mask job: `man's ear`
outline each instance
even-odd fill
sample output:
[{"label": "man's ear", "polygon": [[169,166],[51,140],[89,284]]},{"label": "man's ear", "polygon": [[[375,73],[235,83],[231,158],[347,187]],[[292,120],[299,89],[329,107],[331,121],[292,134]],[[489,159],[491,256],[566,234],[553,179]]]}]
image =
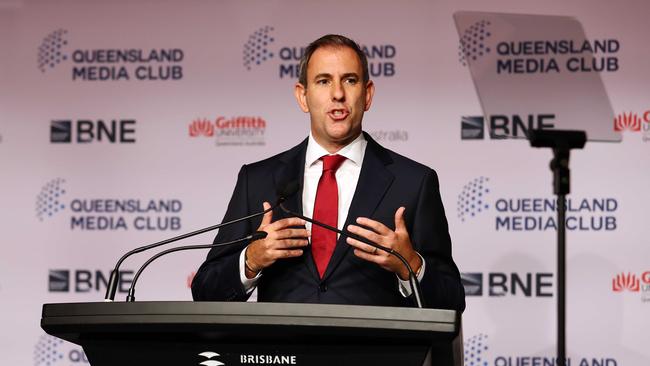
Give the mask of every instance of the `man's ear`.
[{"label": "man's ear", "polygon": [[365,102],[365,106],[364,111],[368,111],[370,108],[374,94],[375,89],[374,84],[372,80],[369,80],[366,84],[365,89],[366,87]]},{"label": "man's ear", "polygon": [[295,84],[294,90],[294,94],[297,101],[302,111],[306,113],[309,112],[309,107],[306,98],[306,87],[300,83],[299,82]]}]

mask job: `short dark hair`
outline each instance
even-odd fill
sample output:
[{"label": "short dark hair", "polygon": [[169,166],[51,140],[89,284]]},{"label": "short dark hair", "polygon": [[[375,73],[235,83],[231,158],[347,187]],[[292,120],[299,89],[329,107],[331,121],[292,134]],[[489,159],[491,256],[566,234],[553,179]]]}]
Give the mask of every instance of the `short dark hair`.
[{"label": "short dark hair", "polygon": [[363,73],[362,78],[365,85],[369,80],[368,62],[365,54],[356,42],[342,35],[328,34],[310,43],[306,48],[301,58],[299,66],[299,83],[303,85],[306,89],[307,85],[307,67],[313,53],[318,49],[322,47],[347,47],[353,50],[357,55],[361,64]]}]

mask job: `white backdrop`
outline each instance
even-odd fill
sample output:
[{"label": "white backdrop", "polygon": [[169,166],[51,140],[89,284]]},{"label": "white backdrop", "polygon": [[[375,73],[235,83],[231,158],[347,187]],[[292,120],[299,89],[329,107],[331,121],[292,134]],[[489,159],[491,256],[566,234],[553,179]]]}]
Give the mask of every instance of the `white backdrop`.
[{"label": "white backdrop", "polygon": [[[481,139],[461,139],[461,118],[482,115],[467,68],[459,62],[457,32],[451,15],[460,10],[575,16],[582,23],[590,40],[615,39],[620,43],[617,71],[601,73],[616,115],[637,116],[639,131],[625,130],[620,144],[591,144],[572,155],[572,188],[568,243],[568,349],[574,365],[643,365],[648,363],[647,330],[650,326],[650,246],[644,233],[649,211],[650,110],[647,36],[650,5],[642,1],[490,1],[412,1],[405,4],[387,1],[336,1],[324,3],[295,1],[17,1],[0,1],[0,139],[2,254],[0,258],[0,341],[2,364],[52,366],[87,363],[78,347],[51,339],[38,327],[42,303],[102,300],[105,287],[101,282],[121,254],[131,248],[218,222],[222,218],[240,166],[274,154],[300,142],[308,134],[308,116],[299,111],[291,93],[301,47],[324,33],[342,33],[367,47],[377,91],[372,108],[365,116],[364,126],[385,146],[434,168],[439,173],[456,259],[469,291],[464,319],[467,365],[511,366],[553,356],[555,347],[555,231],[545,225],[556,214],[542,203],[551,198],[550,151],[530,149],[525,141],[492,140],[485,131]],[[139,281],[137,300],[191,300],[188,282],[206,253],[181,253],[156,261]],[[127,260],[123,269],[135,271],[146,255]],[[189,240],[195,244],[211,242],[212,234]],[[120,61],[117,51],[130,55]],[[126,202],[124,211],[113,202]]]}]

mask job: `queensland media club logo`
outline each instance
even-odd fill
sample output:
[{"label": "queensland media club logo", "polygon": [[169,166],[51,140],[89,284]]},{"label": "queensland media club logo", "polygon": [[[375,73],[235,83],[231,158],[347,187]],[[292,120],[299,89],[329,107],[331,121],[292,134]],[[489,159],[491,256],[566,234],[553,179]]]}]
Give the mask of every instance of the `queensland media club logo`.
[{"label": "queensland media club logo", "polygon": [[[242,53],[242,66],[249,71],[267,64],[273,64],[272,68],[276,68],[279,79],[290,78],[297,79],[299,75],[299,63],[307,44],[293,45],[280,44],[274,34],[277,30],[271,26],[264,26],[251,33],[243,46]],[[362,50],[368,59],[369,74],[370,78],[391,77],[396,75],[397,68],[396,64],[397,48],[394,44],[386,43],[374,43],[372,44],[360,44]]]},{"label": "queensland media club logo", "polygon": [[551,113],[542,113],[540,114],[516,115],[498,114],[490,115],[485,123],[486,119],[482,116],[461,116],[461,140],[483,140],[485,137],[485,129],[487,128],[490,139],[521,138],[525,138],[530,130],[540,130],[555,129],[555,123],[556,115]]},{"label": "queensland media club logo", "polygon": [[34,347],[33,358],[34,366],[67,366],[83,364],[89,364],[88,358],[81,347],[69,342],[66,342],[61,339],[46,334],[42,334],[39,338]]},{"label": "queensland media club logo", "polygon": [[184,50],[180,48],[135,48],[118,45],[113,48],[81,48],[71,49],[71,32],[66,29],[59,29],[50,33],[43,38],[37,50],[37,68],[43,73],[48,73],[60,68],[64,68],[68,71],[72,81],[177,81],[183,79],[183,70]]},{"label": "queensland media club logo", "polygon": [[621,132],[627,131],[632,132],[642,132],[642,137],[644,142],[650,141],[650,109],[642,113],[626,112],[618,114],[614,119],[613,127],[614,131]]},{"label": "queensland media club logo", "polygon": [[541,298],[553,296],[553,274],[549,272],[527,272],[523,273],[517,272],[490,272],[486,273],[480,272],[463,272],[461,275],[461,281],[467,297],[516,297]]},{"label": "queensland media club logo", "polygon": [[36,197],[36,216],[41,222],[52,219],[56,216],[65,216],[70,231],[126,231],[130,230],[143,231],[177,231],[181,229],[181,217],[183,206],[182,200],[172,198],[143,198],[69,197],[66,180],[62,178],[56,178],[46,183]]},{"label": "queensland media club logo", "polygon": [[261,117],[251,116],[242,116],[230,117],[219,116],[214,121],[206,118],[198,118],[190,122],[188,129],[189,136],[192,138],[207,138],[214,139],[216,146],[265,146],[265,134],[267,127],[267,121]]},{"label": "queensland media club logo", "polygon": [[512,31],[500,32],[503,27],[498,20],[482,19],[472,24],[464,30],[459,40],[458,51],[458,62],[464,66],[479,61],[489,54],[494,56],[489,59],[494,61],[494,65],[490,65],[497,74],[533,74],[566,73],[617,72],[620,68],[618,54],[621,49],[621,44],[617,39],[611,38],[578,40],[570,39],[512,39]]},{"label": "queensland media club logo", "polygon": [[[457,198],[456,210],[458,219],[465,224],[472,222],[482,222],[486,219],[493,222],[494,231],[518,231],[525,232],[557,230],[557,212],[559,205],[555,198],[529,196],[512,196],[494,189],[494,182],[488,177],[481,176],[470,181],[464,185]],[[567,212],[565,225],[567,230],[574,231],[609,232],[616,231],[619,225],[618,218],[619,201],[613,197],[599,197],[571,198],[566,201]]]},{"label": "queensland media club logo", "polygon": [[463,66],[467,66],[469,60],[475,61],[479,58],[490,53],[491,51],[490,43],[492,35],[490,31],[491,22],[487,20],[480,20],[469,27],[464,31],[462,36],[459,41],[458,50],[458,55],[459,61]]},{"label": "queensland media club logo", "polygon": [[136,143],[135,131],[136,120],[132,119],[120,119],[104,120],[100,119],[94,120],[79,120],[61,119],[59,120],[52,120],[50,124],[50,142],[56,144],[68,144],[75,143],[84,144],[96,142],[119,143]]},{"label": "queensland media club logo", "polygon": [[38,49],[37,60],[38,69],[43,73],[48,70],[53,69],[63,61],[67,60],[69,56],[67,52],[68,40],[68,31],[64,29],[59,29],[52,32],[45,37],[43,39]]},{"label": "queensland media club logo", "polygon": [[[464,357],[464,365],[469,366],[522,366],[526,365],[535,366],[556,366],[563,363],[557,361],[557,355],[535,355],[535,356],[516,354],[498,354],[495,350],[497,347],[492,346],[494,339],[489,340],[488,334],[480,333],[465,339],[463,343]],[[564,364],[568,366],[572,365],[585,366],[615,366],[619,365],[618,360],[612,357],[595,357],[592,355],[579,355],[581,356],[568,357]]]},{"label": "queensland media club logo", "polygon": [[650,302],[650,270],[638,274],[627,272],[620,273],[615,275],[612,280],[612,291],[616,293],[630,292],[640,294],[642,302],[646,303]]}]

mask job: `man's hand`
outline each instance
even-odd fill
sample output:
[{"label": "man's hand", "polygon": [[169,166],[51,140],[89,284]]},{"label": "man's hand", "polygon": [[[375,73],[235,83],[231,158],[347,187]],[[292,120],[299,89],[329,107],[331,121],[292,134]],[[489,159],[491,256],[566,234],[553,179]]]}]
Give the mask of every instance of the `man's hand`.
[{"label": "man's hand", "polygon": [[[382,246],[393,249],[404,257],[409,263],[415,273],[420,269],[422,262],[420,257],[413,248],[406,227],[403,215],[405,210],[405,207],[400,207],[395,214],[395,231],[393,231],[380,222],[366,218],[361,217],[357,218],[356,223],[363,226],[349,225],[348,229],[349,232],[356,234]],[[398,258],[385,252],[363,243],[355,239],[347,237],[346,242],[355,248],[354,254],[360,258],[377,264],[387,270],[395,273],[403,280],[407,280],[409,276],[408,270]]]},{"label": "man's hand", "polygon": [[[310,234],[308,230],[291,228],[295,226],[303,226],[305,221],[298,218],[288,218],[272,222],[272,210],[264,215],[258,231],[264,231],[268,234],[266,238],[252,242],[246,249],[246,278],[254,278],[262,269],[270,266],[277,260],[283,258],[300,257],[303,253],[303,249],[298,249],[308,245],[308,238]],[[264,202],[263,205],[264,210],[268,210],[271,206],[268,202]]]}]

